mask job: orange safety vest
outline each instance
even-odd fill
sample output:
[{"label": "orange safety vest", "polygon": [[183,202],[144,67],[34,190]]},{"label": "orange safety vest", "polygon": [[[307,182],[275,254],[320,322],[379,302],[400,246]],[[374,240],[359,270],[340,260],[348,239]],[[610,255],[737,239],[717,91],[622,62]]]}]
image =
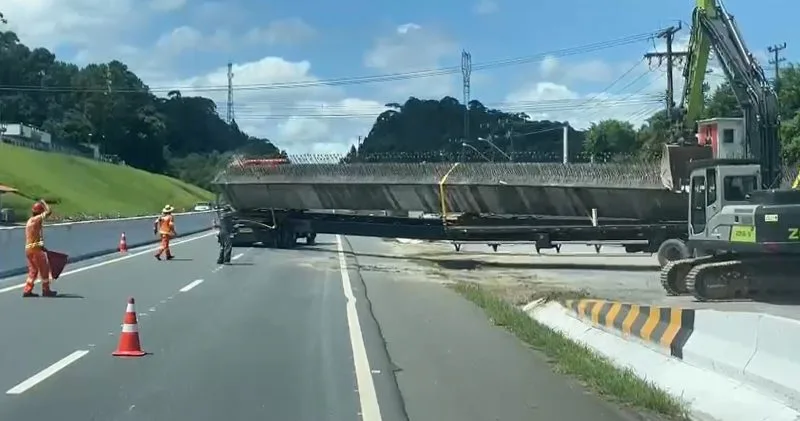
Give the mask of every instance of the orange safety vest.
[{"label": "orange safety vest", "polygon": [[164,215],[166,216],[161,216],[157,219],[158,231],[160,235],[170,235],[174,234],[174,217],[171,215]]},{"label": "orange safety vest", "polygon": [[43,217],[40,215],[36,215],[28,219],[25,226],[25,234],[26,240],[25,249],[44,248],[43,224]]}]

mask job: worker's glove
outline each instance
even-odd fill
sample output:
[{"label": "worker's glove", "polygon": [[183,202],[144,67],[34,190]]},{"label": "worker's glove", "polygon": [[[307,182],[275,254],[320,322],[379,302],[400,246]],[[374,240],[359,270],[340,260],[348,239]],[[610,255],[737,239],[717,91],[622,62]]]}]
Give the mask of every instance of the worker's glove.
[{"label": "worker's glove", "polygon": [[157,229],[154,229],[153,232],[154,235],[157,235],[158,233]]}]

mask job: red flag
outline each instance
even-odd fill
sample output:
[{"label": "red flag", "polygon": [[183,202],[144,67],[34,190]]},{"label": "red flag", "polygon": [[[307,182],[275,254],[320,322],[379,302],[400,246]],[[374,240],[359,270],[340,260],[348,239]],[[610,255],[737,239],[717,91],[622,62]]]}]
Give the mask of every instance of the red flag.
[{"label": "red flag", "polygon": [[49,250],[46,252],[51,271],[51,275],[53,279],[58,279],[60,275],[64,269],[67,263],[68,255],[61,253]]}]

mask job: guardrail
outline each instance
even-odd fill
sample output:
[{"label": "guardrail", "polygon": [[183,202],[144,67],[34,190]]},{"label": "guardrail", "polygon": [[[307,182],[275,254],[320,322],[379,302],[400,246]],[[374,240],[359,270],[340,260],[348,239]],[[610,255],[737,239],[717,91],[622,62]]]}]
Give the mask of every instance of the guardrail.
[{"label": "guardrail", "polygon": [[[116,251],[123,231],[126,235],[127,243],[130,248],[159,242],[158,238],[153,235],[153,222],[156,215],[152,216],[52,224],[44,228],[45,246],[52,250],[68,254],[71,262],[88,259]],[[16,275],[26,272],[26,260],[24,252],[24,227],[0,227],[0,277]],[[212,229],[215,212],[203,212],[175,213],[176,227],[180,237]]]}]

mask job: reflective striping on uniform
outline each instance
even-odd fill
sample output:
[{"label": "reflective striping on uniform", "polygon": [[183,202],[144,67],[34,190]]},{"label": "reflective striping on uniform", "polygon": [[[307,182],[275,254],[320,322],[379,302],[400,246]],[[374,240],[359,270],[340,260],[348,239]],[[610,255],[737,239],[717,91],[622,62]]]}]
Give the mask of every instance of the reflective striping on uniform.
[{"label": "reflective striping on uniform", "polygon": [[695,310],[670,307],[643,306],[602,300],[583,299],[566,301],[562,304],[579,318],[594,325],[622,336],[633,336],[669,351],[670,355],[681,359],[683,347],[693,332],[695,316]]}]

